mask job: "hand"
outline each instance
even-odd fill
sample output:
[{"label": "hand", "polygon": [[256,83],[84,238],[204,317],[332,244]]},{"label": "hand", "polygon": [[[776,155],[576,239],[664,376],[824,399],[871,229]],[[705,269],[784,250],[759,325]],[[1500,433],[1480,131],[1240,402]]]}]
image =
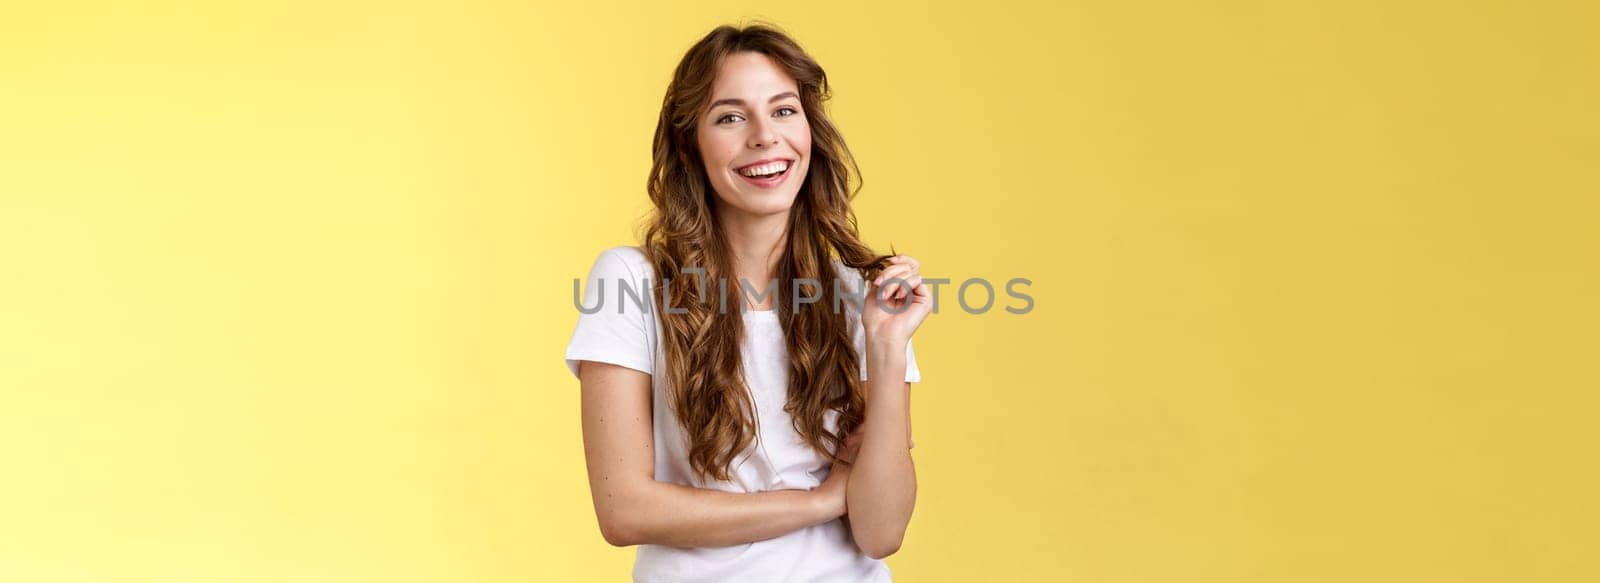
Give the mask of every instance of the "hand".
[{"label": "hand", "polygon": [[[920,263],[910,256],[896,255],[890,259],[891,264],[870,284],[862,316],[862,323],[868,341],[888,342],[901,346],[905,345],[932,309],[932,294],[920,275]],[[895,278],[902,281],[889,281]]]},{"label": "hand", "polygon": [[830,519],[845,515],[848,510],[846,502],[846,485],[862,440],[862,432],[858,429],[846,438],[838,457],[849,463],[834,462],[827,478],[814,491],[821,503],[826,518]]}]

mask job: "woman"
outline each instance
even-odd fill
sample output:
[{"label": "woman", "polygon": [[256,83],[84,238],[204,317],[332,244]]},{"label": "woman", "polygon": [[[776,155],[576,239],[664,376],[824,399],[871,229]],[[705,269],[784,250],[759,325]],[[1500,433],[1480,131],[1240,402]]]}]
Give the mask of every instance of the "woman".
[{"label": "woman", "polygon": [[601,253],[590,273],[566,363],[581,381],[583,433],[592,496],[602,535],[614,546],[638,545],[633,573],[637,581],[889,581],[882,559],[899,549],[914,506],[916,483],[910,450],[909,383],[921,380],[909,338],[931,310],[932,299],[914,258],[876,255],[860,241],[849,202],[854,160],[821,106],[829,91],[824,72],[794,41],[772,27],[719,27],[687,51],[668,87],[654,141],[654,162],[647,187],[656,210],[641,247],[616,247]]}]

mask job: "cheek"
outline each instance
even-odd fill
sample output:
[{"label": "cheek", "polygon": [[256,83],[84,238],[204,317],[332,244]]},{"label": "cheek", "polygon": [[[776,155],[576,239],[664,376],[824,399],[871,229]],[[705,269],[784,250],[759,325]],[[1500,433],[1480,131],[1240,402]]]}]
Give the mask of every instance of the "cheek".
[{"label": "cheek", "polygon": [[727,139],[714,136],[708,136],[701,139],[699,144],[702,156],[708,171],[714,173],[727,168],[731,166],[738,152],[736,144],[730,145]]},{"label": "cheek", "polygon": [[791,135],[790,142],[799,154],[809,156],[811,147],[811,132],[808,124],[799,124],[798,128],[794,130]]}]

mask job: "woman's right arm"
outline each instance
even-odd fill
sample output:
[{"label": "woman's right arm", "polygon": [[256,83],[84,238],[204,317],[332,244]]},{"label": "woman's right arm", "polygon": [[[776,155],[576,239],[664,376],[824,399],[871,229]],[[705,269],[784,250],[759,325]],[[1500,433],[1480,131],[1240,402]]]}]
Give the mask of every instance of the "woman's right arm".
[{"label": "woman's right arm", "polygon": [[681,547],[721,547],[764,540],[837,518],[845,513],[844,488],[849,469],[838,464],[827,480],[815,490],[785,490],[749,493],[734,493],[656,481],[650,374],[598,361],[583,361],[580,367],[582,427],[588,474],[597,518],[604,539],[614,546],[653,544]]}]

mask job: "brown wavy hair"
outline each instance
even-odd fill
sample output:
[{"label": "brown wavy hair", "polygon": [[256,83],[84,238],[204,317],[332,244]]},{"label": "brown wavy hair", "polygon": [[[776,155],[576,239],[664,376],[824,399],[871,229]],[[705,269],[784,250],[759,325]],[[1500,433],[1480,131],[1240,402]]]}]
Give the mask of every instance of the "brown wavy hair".
[{"label": "brown wavy hair", "polygon": [[[824,70],[781,30],[764,23],[739,27],[720,25],[691,47],[680,61],[666,90],[653,144],[653,162],[647,188],[655,209],[645,228],[642,247],[659,278],[652,284],[656,295],[688,313],[673,314],[660,310],[670,404],[685,432],[691,469],[700,476],[728,481],[730,463],[753,442],[759,428],[741,364],[742,319],[734,309],[718,315],[719,306],[742,306],[742,294],[734,278],[727,241],[719,230],[713,192],[697,144],[696,127],[708,108],[718,66],[729,55],[751,51],[767,56],[795,80],[812,137],[810,168],[792,206],[776,274],[775,309],[784,329],[790,364],[786,406],[797,432],[809,446],[838,463],[834,453],[864,418],[864,397],[859,375],[860,362],[845,315],[834,310],[837,274],[832,263],[834,256],[869,282],[885,267],[890,256],[876,254],[861,241],[850,201],[860,189],[860,171],[841,135],[822,109],[831,94]],[[805,297],[822,297],[818,303],[790,306],[791,282],[804,277],[821,284],[820,291],[806,284]],[[721,298],[712,298],[720,286],[704,285],[706,297],[683,268],[704,268],[706,283],[728,281]],[[824,420],[828,411],[838,411],[836,431],[828,432]]]}]

